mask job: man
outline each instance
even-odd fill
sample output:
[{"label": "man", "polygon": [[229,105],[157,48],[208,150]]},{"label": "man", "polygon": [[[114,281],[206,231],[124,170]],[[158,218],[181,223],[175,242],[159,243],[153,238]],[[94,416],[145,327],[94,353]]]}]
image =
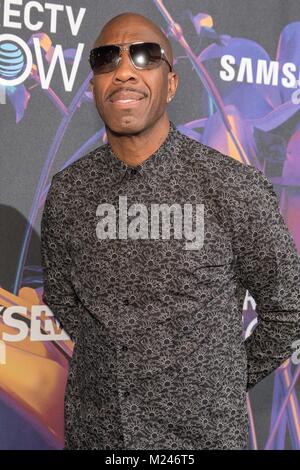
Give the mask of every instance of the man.
[{"label": "man", "polygon": [[[124,13],[107,22],[95,43],[90,59],[94,73],[91,84],[97,109],[105,124],[108,142],[92,151],[53,176],[43,213],[41,230],[44,277],[44,300],[75,344],[65,394],[65,449],[246,449],[248,441],[248,422],[245,393],[291,356],[293,341],[300,338],[300,321],[299,260],[294,242],[279,211],[277,195],[262,173],[182,134],[167,116],[166,105],[175,95],[179,79],[173,68],[172,50],[168,40],[157,26],[140,14]],[[259,321],[252,335],[243,342],[242,307],[247,288],[256,301]],[[180,221],[188,229],[183,237],[175,222]],[[119,51],[117,44],[137,44]],[[156,205],[165,204],[157,220]],[[176,228],[171,234],[167,215]]]}]

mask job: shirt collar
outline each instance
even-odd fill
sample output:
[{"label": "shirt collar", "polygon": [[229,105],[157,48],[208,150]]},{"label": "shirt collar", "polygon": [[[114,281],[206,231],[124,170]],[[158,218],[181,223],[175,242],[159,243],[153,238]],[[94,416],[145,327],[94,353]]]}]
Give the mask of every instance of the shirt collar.
[{"label": "shirt collar", "polygon": [[123,173],[129,172],[136,173],[147,173],[158,168],[160,164],[164,167],[172,162],[174,163],[174,159],[179,150],[182,134],[177,129],[173,121],[169,120],[169,131],[166,138],[158,149],[139,165],[133,167],[120,160],[114,153],[109,142],[105,146],[105,154],[109,164],[113,170]]}]

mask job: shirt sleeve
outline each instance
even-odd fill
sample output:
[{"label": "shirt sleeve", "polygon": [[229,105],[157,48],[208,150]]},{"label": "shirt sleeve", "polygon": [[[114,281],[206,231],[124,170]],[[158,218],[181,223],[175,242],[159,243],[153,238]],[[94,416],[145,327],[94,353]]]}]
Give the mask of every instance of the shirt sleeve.
[{"label": "shirt sleeve", "polygon": [[299,258],[294,241],[280,212],[278,198],[273,186],[260,171],[251,167],[254,177],[250,179],[251,183],[246,192],[247,196],[236,224],[235,250],[240,281],[255,300],[258,323],[252,334],[244,341],[248,363],[248,376],[247,391],[277,368],[295,352],[291,344],[300,337],[300,265]]},{"label": "shirt sleeve", "polygon": [[43,289],[42,300],[50,309],[60,325],[69,336],[73,342],[77,341],[79,328],[78,311],[78,299],[72,285],[70,277],[71,267],[71,257],[67,248],[68,223],[70,222],[68,218],[68,212],[63,201],[64,189],[63,185],[58,184],[58,177],[54,175],[47,195],[41,220],[41,260],[43,272]]}]

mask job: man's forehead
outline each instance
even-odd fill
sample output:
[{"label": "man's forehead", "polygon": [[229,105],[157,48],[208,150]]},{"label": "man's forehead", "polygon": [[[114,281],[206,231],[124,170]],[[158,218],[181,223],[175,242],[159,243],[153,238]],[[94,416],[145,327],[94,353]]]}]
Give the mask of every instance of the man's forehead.
[{"label": "man's forehead", "polygon": [[137,27],[137,25],[131,30],[127,27],[116,27],[115,25],[111,25],[107,30],[102,31],[98,37],[95,42],[95,46],[98,46],[108,44],[118,44],[128,42],[157,42],[161,44],[161,37],[147,25],[142,26],[144,27]]},{"label": "man's forehead", "polygon": [[122,36],[118,35],[114,36],[114,35],[109,36],[109,37],[97,39],[97,40],[94,45],[97,46],[111,44],[121,44],[125,43],[144,42],[157,42],[161,44],[162,46],[161,40],[156,36],[152,35],[146,36],[148,35],[137,35],[135,34],[131,35],[127,34]]}]

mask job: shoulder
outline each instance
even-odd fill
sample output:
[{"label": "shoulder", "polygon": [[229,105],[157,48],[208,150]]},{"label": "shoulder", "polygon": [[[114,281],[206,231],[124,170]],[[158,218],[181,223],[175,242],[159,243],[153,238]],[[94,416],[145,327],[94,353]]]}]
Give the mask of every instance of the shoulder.
[{"label": "shoulder", "polygon": [[76,187],[76,181],[79,186],[81,181],[84,182],[84,180],[88,179],[90,174],[97,169],[97,171],[101,170],[101,163],[103,162],[105,151],[106,145],[104,144],[90,151],[63,169],[59,171],[52,176],[52,185],[65,187],[67,189],[69,186]]},{"label": "shoulder", "polygon": [[199,142],[183,134],[180,159],[184,160],[184,164],[191,169],[191,173],[195,174],[199,176],[199,181],[205,179],[213,191],[222,192],[223,196],[243,198],[247,199],[256,192],[274,192],[273,186],[263,172],[252,165],[244,163],[209,146]]},{"label": "shoulder", "polygon": [[187,169],[188,179],[199,188],[199,191],[215,201],[220,210],[219,217],[224,219],[234,230],[244,225],[246,221],[255,220],[262,220],[267,214],[270,219],[278,220],[280,218],[279,199],[274,189],[273,185],[263,173],[263,172],[252,165],[245,164],[215,149],[190,138],[186,136],[182,139],[182,151],[180,157],[183,161]]},{"label": "shoulder", "polygon": [[46,211],[54,210],[56,213],[71,212],[72,208],[78,203],[78,197],[81,193],[83,189],[89,185],[89,181],[95,177],[96,173],[99,174],[100,169],[105,166],[101,164],[104,157],[105,144],[90,151],[65,168],[53,174],[45,201],[45,207]]}]

